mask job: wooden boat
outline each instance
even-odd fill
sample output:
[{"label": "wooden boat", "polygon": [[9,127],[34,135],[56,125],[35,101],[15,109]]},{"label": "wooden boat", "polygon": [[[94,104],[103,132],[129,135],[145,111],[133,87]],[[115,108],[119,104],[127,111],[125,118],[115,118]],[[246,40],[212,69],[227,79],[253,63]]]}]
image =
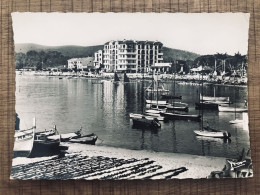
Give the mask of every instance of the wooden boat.
[{"label": "wooden boat", "polygon": [[248,108],[241,108],[231,107],[223,106],[219,105],[218,108],[219,111],[222,112],[247,112],[248,110]]},{"label": "wooden boat", "polygon": [[72,143],[77,143],[86,144],[95,145],[95,143],[98,138],[99,137],[95,134],[94,133],[86,135],[85,135],[79,138],[73,138],[69,140],[68,141]]},{"label": "wooden boat", "polygon": [[132,118],[134,128],[135,127],[141,127],[156,128],[160,128],[161,126],[161,125],[158,119],[154,118],[156,119],[151,120],[147,119],[144,117],[140,118]]},{"label": "wooden boat", "polygon": [[232,102],[228,101],[221,101],[218,100],[214,101],[203,101],[203,103],[209,103],[221,105],[222,104],[232,104]]},{"label": "wooden boat", "polygon": [[160,121],[164,121],[164,117],[159,116],[161,115],[157,116],[159,115],[156,116],[152,115],[152,112],[151,115],[147,115],[139,114],[130,113],[130,118],[143,118],[144,117],[149,120],[154,120],[152,119],[156,118]]},{"label": "wooden boat", "polygon": [[167,104],[166,106],[167,110],[176,110],[188,112],[188,107],[189,109],[188,104],[180,102],[175,102],[171,104]]},{"label": "wooden boat", "polygon": [[201,116],[199,115],[193,114],[195,115],[188,114],[174,113],[164,112],[166,113],[161,113],[161,115],[168,119],[177,120],[190,120],[199,121],[201,120]]},{"label": "wooden boat", "polygon": [[77,131],[76,132],[63,134],[57,135],[48,136],[49,141],[50,139],[55,140],[59,139],[59,136],[61,141],[61,142],[65,142],[71,140],[69,139],[80,138],[81,136],[81,129]]},{"label": "wooden boat", "polygon": [[[49,130],[50,131],[43,132],[39,132],[35,133],[34,144],[33,149],[36,153],[39,152],[39,153],[44,152],[49,150],[53,150],[57,149],[60,144],[61,140],[61,136],[59,135],[58,134],[56,127],[56,125],[54,125],[54,128]],[[56,138],[52,137],[54,135],[58,135]]]},{"label": "wooden boat", "polygon": [[177,96],[171,95],[161,94],[161,98],[164,99],[182,99],[182,96]]},{"label": "wooden boat", "polygon": [[216,138],[230,138],[231,136],[231,134],[224,130],[216,130],[209,128],[205,128],[202,130],[194,130],[194,133],[199,136],[209,137]]},{"label": "wooden boat", "polygon": [[33,127],[29,129],[23,130],[16,130],[15,133],[14,137],[15,141],[14,140],[13,156],[16,157],[28,157],[30,154],[33,148],[34,139],[34,135],[36,127],[36,121],[34,117],[33,123]]},{"label": "wooden boat", "polygon": [[200,99],[204,101],[228,101],[228,103],[230,99],[228,98],[230,97],[218,97],[204,96],[200,94]]}]

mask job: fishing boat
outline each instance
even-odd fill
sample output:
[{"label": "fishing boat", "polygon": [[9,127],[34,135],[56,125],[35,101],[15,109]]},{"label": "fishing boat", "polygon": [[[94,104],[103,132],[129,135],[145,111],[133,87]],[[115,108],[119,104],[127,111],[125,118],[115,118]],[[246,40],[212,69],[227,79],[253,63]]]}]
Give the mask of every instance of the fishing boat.
[{"label": "fishing boat", "polygon": [[32,128],[23,130],[17,130],[15,131],[14,140],[13,156],[16,157],[27,157],[30,155],[33,148],[34,139],[34,135],[36,128],[36,120],[34,117],[33,121],[33,125]]},{"label": "fishing boat", "polygon": [[247,112],[248,110],[248,108],[241,108],[231,107],[223,106],[219,105],[218,108],[219,111],[222,112]]},{"label": "fishing boat", "polygon": [[[61,140],[61,136],[59,135],[58,134],[58,132],[56,128],[56,125],[54,125],[54,128],[49,130],[50,131],[43,132],[39,132],[35,133],[35,135],[33,147],[33,152],[37,154],[46,153],[51,152],[58,149],[58,147],[60,144]],[[57,135],[59,136],[53,137],[52,137],[53,135]]]},{"label": "fishing boat", "polygon": [[149,120],[154,120],[152,119],[156,118],[160,121],[164,121],[165,118],[159,115],[160,116],[156,115],[157,116],[152,115],[152,113],[150,113],[151,115],[138,114],[130,113],[129,116],[130,114],[130,118],[143,118],[144,117]]},{"label": "fishing boat", "polygon": [[202,99],[204,101],[228,101],[229,102],[230,101],[229,97],[217,97],[213,96],[215,97],[207,96],[202,96],[200,93],[200,99]]},{"label": "fishing boat", "polygon": [[151,120],[147,119],[144,117],[140,118],[132,118],[133,124],[133,126],[138,127],[138,126],[142,127],[155,128],[160,128],[161,126],[161,125],[158,119],[155,118]]},{"label": "fishing boat", "polygon": [[74,138],[67,140],[72,143],[77,143],[86,144],[95,145],[96,140],[97,142],[98,136],[96,134],[92,133],[91,134],[85,135],[78,138]]},{"label": "fishing boat", "polygon": [[69,141],[71,139],[80,138],[81,136],[82,127],[81,129],[72,133],[61,134],[51,135],[53,136],[48,136],[48,139],[51,140],[58,140],[60,137],[60,141],[63,142]]}]

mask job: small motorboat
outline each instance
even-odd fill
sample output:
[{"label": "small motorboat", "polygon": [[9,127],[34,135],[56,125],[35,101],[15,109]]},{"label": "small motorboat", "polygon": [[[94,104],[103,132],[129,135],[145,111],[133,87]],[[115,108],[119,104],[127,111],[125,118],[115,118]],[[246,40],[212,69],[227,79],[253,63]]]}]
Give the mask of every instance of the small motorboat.
[{"label": "small motorboat", "polygon": [[199,103],[195,103],[195,109],[198,110],[207,109],[214,110],[218,110],[218,104],[209,102],[201,102]]}]

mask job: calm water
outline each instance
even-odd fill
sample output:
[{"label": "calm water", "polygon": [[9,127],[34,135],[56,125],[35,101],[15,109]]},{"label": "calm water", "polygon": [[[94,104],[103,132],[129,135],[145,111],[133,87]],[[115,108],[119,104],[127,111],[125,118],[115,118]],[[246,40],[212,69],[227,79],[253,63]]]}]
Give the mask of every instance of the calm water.
[{"label": "calm water", "polygon": [[[162,126],[156,133],[146,129],[132,129],[132,122],[129,117],[130,112],[141,113],[144,105],[143,92],[143,88],[149,85],[149,81],[114,85],[113,83],[107,82],[102,85],[93,85],[94,80],[82,78],[74,79],[38,76],[16,76],[16,110],[21,120],[20,128],[28,128],[32,126],[32,118],[36,116],[38,132],[50,128],[56,123],[59,133],[65,133],[72,132],[79,129],[82,125],[84,133],[96,133],[103,142],[99,140],[96,145],[101,145],[125,148],[137,150],[150,150],[158,152],[167,152],[226,157],[237,157],[241,152],[244,147],[249,148],[249,131],[243,130],[242,125],[230,125],[228,122],[236,117],[234,113],[220,113],[216,111],[205,110],[203,115],[204,119],[208,121],[211,127],[227,130],[232,134],[231,143],[226,143],[221,139],[195,137],[193,130],[200,128],[200,122],[184,121],[170,121],[166,123],[161,122]],[[244,105],[244,100],[247,96],[247,88],[241,87],[239,88],[223,86],[204,86],[204,94],[213,96],[215,90],[216,96],[229,96],[234,103],[236,97],[237,105]],[[189,103],[189,113],[197,114],[200,112],[194,109],[194,102],[198,101],[198,94],[199,86],[181,85],[176,85],[176,95],[183,95],[182,102]],[[168,89],[173,89],[173,83],[167,83],[163,85]],[[242,118],[242,114],[237,114],[237,118]]]}]

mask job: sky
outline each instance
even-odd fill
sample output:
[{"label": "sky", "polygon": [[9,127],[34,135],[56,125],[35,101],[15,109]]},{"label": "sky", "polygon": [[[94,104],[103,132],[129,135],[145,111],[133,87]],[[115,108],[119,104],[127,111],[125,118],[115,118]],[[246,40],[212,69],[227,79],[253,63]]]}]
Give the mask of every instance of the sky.
[{"label": "sky", "polygon": [[238,52],[244,55],[247,54],[248,44],[249,14],[241,13],[206,13],[202,14],[168,13],[32,13],[27,12],[23,13],[12,13],[12,18],[15,44],[20,43],[32,43],[49,46],[75,45],[84,46],[102,45],[107,42],[113,40],[121,40],[125,39],[138,40],[160,41],[167,47],[189,51],[202,55],[220,53],[226,53],[232,55]]}]

